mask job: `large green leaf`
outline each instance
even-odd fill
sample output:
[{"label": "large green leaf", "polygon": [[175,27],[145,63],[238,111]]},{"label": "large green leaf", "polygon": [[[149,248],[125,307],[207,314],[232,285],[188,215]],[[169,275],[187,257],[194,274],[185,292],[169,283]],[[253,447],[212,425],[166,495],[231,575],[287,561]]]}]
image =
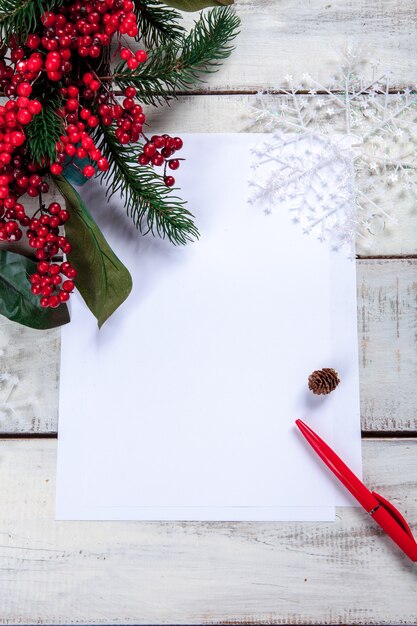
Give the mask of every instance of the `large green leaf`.
[{"label": "large green leaf", "polygon": [[35,329],[48,329],[60,326],[70,321],[67,305],[62,304],[56,309],[40,307],[39,298],[31,293],[31,286],[28,277],[37,271],[37,263],[22,255],[6,250],[0,250],[0,313],[11,320]]},{"label": "large green leaf", "polygon": [[180,10],[192,12],[193,11],[199,11],[207,7],[224,6],[233,4],[235,0],[163,0],[166,5],[173,7]]},{"label": "large green leaf", "polygon": [[68,256],[69,261],[77,271],[76,285],[87,305],[97,319],[99,328],[125,300],[131,291],[132,287],[132,280],[129,272],[112,250],[77,192],[63,176],[55,176],[54,180],[65,200],[67,208],[71,215],[65,227],[67,236],[73,249]]}]

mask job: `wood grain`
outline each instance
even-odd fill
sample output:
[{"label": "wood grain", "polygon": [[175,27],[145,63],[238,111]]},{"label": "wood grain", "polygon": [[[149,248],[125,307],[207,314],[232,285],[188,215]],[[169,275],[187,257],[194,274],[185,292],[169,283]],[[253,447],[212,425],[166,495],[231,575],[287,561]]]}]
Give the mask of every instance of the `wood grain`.
[{"label": "wood grain", "polygon": [[[415,338],[417,323],[417,260],[361,260],[357,262],[358,290],[358,320],[360,360],[361,412],[363,429],[368,432],[389,430],[409,432],[417,431],[417,349]],[[59,331],[41,332],[23,328],[0,317],[0,349],[2,353],[0,364],[0,433],[54,433],[57,429],[59,358]],[[9,396],[10,381],[14,376],[19,380]],[[4,398],[9,394],[7,406],[4,406]],[[10,380],[1,381],[5,373]]]},{"label": "wood grain", "polygon": [[360,347],[360,379],[362,428],[366,431],[417,430],[417,350],[416,339],[417,317],[417,260],[395,260],[395,275],[386,272],[386,262],[379,260],[364,260],[360,262],[361,270],[358,274],[358,324]]},{"label": "wood grain", "polygon": [[[217,523],[53,522],[54,508],[56,442],[52,440],[7,440],[0,444],[0,624],[213,624],[217,623],[282,624],[413,624],[417,615],[417,570],[361,509],[338,509],[336,523]],[[414,530],[417,526],[417,443],[417,439],[405,441],[364,441],[364,470],[366,481],[401,508]]]},{"label": "wood grain", "polygon": [[[212,92],[221,90],[244,91],[263,89],[279,89],[285,84],[284,77],[288,73],[301,80],[303,73],[308,72],[313,75],[326,87],[332,84],[336,66],[343,51],[349,46],[363,50],[363,57],[372,61],[362,70],[365,76],[372,77],[375,64],[383,70],[392,69],[396,85],[401,86],[415,84],[415,59],[417,55],[416,24],[417,20],[416,7],[414,0],[310,0],[306,2],[295,2],[291,0],[237,0],[236,9],[241,19],[241,31],[234,54],[218,73],[211,76],[202,88]],[[184,22],[189,26],[196,16],[188,13]]]}]

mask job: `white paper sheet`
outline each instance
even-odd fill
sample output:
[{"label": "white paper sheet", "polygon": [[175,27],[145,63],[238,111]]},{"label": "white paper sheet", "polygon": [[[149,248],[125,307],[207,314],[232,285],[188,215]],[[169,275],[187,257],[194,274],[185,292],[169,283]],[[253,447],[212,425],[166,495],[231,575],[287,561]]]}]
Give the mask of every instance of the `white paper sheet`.
[{"label": "white paper sheet", "polygon": [[[294,427],[295,417],[306,419],[360,473],[360,451],[356,324],[355,264],[335,252],[294,226],[285,207],[270,216],[247,202],[252,146],[260,141],[260,135],[185,135],[184,155],[188,160],[176,176],[200,229],[202,239],[181,249],[151,237],[141,238],[122,215],[122,204],[113,199],[107,207],[101,188],[83,187],[82,193],[113,248],[132,273],[134,288],[132,295],[100,331],[79,296],[72,299],[72,323],[63,328],[56,519],[221,520],[321,520],[334,518],[334,505],[349,501]],[[305,384],[310,371],[325,366],[335,367],[343,380],[336,391],[326,398],[313,396]]]}]

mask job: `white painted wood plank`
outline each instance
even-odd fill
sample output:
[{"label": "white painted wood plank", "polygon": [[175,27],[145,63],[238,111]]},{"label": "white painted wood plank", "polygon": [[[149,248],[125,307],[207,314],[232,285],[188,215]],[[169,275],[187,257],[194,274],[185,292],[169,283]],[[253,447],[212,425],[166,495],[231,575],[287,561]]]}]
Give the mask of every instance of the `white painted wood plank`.
[{"label": "white painted wood plank", "polygon": [[[358,283],[358,323],[360,347],[360,380],[362,429],[372,431],[403,430],[417,430],[417,346],[416,339],[417,317],[417,260],[398,260],[394,262],[379,260],[363,260],[359,262]],[[389,264],[395,272],[387,271]]]},{"label": "white painted wood plank", "polygon": [[[415,340],[415,330],[417,326],[417,260],[361,260],[357,263],[358,281],[358,309],[362,428],[368,431],[392,430],[417,431],[417,346]],[[54,433],[57,429],[59,358],[59,331],[40,332],[21,327],[0,317],[0,347],[1,353],[0,370],[0,433]],[[14,376],[19,380],[11,390]],[[1,381],[3,374],[10,380]]]},{"label": "white painted wood plank", "polygon": [[38,331],[21,326],[0,316],[0,433],[40,433],[55,432],[57,428],[58,397],[59,383],[60,331],[56,329],[48,331]]},{"label": "white painted wood plank", "polygon": [[[336,523],[223,523],[53,522],[56,440],[2,440],[0,451],[0,624],[210,624],[215,623],[290,624],[415,624],[417,613],[416,569],[361,509],[338,509]],[[364,441],[364,465],[366,481],[400,507],[413,528],[417,529],[417,440],[401,441]]]},{"label": "white painted wood plank", "polygon": [[[363,73],[371,78],[374,65],[379,65],[383,70],[392,69],[397,85],[415,84],[415,59],[417,55],[416,25],[417,19],[415,0],[344,0],[296,2],[290,0],[237,0],[236,9],[241,19],[241,31],[235,52],[218,73],[208,78],[207,87],[211,90],[235,90],[280,89],[284,84],[284,76],[289,73],[301,80],[303,72],[310,72],[324,85],[331,85],[335,71],[334,64],[340,60],[340,53],[350,45],[364,50],[364,57],[372,61]],[[185,23],[190,24],[196,16],[187,14]]]}]

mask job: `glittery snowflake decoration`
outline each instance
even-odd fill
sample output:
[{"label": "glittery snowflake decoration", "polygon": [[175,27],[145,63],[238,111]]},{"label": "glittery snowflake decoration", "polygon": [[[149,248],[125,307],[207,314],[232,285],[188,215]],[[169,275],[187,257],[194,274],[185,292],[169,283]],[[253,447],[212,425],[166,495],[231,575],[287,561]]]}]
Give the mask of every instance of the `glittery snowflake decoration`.
[{"label": "glittery snowflake decoration", "polygon": [[[288,86],[280,96],[269,97],[262,93],[251,108],[256,125],[264,130],[275,132],[274,139],[256,153],[256,161],[267,162],[270,157],[277,166],[269,174],[263,190],[255,187],[258,176],[254,181],[254,199],[261,195],[274,211],[281,199],[290,195],[299,197],[297,220],[310,232],[314,232],[320,237],[331,241],[334,246],[349,245],[354,250],[355,239],[361,237],[370,247],[373,236],[380,233],[387,223],[396,223],[395,217],[383,208],[390,204],[393,210],[399,202],[415,207],[417,199],[417,93],[410,89],[396,90],[391,73],[386,72],[366,81],[363,72],[363,55],[359,51],[349,50],[345,53],[332,85],[326,87],[305,73],[301,84],[290,76],[285,77]],[[353,192],[348,201],[344,201],[347,191],[343,176],[326,202],[319,199],[305,202],[306,183],[328,167],[327,160],[331,156],[342,163],[350,159],[353,165],[355,181]],[[287,159],[288,147],[292,142],[306,142],[306,138],[321,146],[316,159],[306,156],[304,161]],[[338,210],[332,203],[337,202]]]},{"label": "glittery snowflake decoration", "polygon": [[283,207],[290,212],[293,222],[301,224],[305,234],[315,233],[321,241],[330,240],[333,248],[338,249],[347,245],[351,252],[351,234],[356,228],[356,215],[354,200],[354,182],[353,161],[350,147],[326,137],[309,134],[295,135],[285,135],[275,133],[265,142],[252,150],[255,157],[253,163],[254,177],[249,183],[252,189],[250,202],[263,207],[266,214],[272,213],[275,207]]}]

